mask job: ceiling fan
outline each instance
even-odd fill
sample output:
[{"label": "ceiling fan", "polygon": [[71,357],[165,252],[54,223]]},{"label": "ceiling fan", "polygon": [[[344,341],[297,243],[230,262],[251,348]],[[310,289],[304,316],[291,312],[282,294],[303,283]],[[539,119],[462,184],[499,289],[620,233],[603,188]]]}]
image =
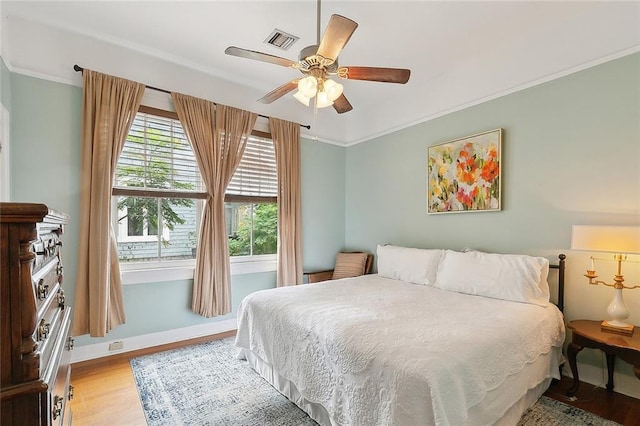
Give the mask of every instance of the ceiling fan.
[{"label": "ceiling fan", "polygon": [[343,86],[329,77],[336,76],[343,79],[405,84],[410,78],[410,69],[386,68],[358,66],[339,66],[338,58],[342,50],[358,26],[356,22],[343,16],[335,14],[331,16],[321,40],[320,37],[320,0],[317,1],[317,44],[305,47],[299,52],[299,61],[294,61],[284,58],[264,53],[232,46],[225,50],[225,54],[274,64],[299,70],[305,77],[294,79],[278,87],[257,101],[268,104],[280,98],[293,90],[298,89],[293,98],[308,106],[313,98],[313,104],[318,108],[332,106],[340,114],[354,109],[343,93]]}]

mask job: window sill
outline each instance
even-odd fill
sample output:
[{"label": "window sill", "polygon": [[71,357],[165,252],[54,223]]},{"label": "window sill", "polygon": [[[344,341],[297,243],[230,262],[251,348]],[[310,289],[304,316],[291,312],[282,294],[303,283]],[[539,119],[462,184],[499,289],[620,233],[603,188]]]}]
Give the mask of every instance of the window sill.
[{"label": "window sill", "polygon": [[[180,266],[150,267],[146,268],[140,267],[136,270],[134,265],[127,265],[121,268],[122,281],[123,285],[130,285],[171,281],[193,279],[195,266],[195,262]],[[237,261],[231,261],[231,276],[236,275],[276,271],[277,261],[274,259],[267,260]]]}]

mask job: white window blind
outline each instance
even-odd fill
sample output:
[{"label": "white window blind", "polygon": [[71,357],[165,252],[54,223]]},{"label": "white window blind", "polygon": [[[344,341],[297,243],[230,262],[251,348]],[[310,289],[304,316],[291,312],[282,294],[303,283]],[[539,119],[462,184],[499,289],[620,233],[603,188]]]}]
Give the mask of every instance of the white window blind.
[{"label": "white window blind", "polygon": [[266,138],[254,135],[250,135],[242,159],[229,184],[226,191],[226,195],[232,195],[250,197],[277,197],[277,174],[274,145],[271,139]]},{"label": "white window blind", "polygon": [[[201,176],[191,147],[185,135],[179,120],[144,112],[138,112],[135,118],[117,164],[114,187],[139,190],[158,190],[201,193],[205,191]],[[274,145],[271,139],[254,134],[250,136],[242,158],[227,188],[226,195],[236,199],[267,198],[274,203],[277,196],[277,174]]]},{"label": "white window blind", "polygon": [[135,118],[117,164],[115,186],[119,187],[162,190],[191,191],[195,192],[202,191],[202,181],[192,149],[185,135],[179,120],[138,111]]}]

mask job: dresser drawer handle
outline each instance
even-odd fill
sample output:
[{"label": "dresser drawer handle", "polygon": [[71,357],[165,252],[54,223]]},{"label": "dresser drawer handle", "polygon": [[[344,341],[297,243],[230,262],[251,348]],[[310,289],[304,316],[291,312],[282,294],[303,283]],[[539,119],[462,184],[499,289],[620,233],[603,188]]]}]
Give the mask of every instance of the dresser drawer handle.
[{"label": "dresser drawer handle", "polygon": [[61,415],[64,401],[65,400],[57,395],[54,398],[53,406],[52,411],[52,415],[54,420]]},{"label": "dresser drawer handle", "polygon": [[37,287],[37,291],[38,299],[43,300],[47,297],[49,289],[49,285],[44,283],[44,279],[39,279]]},{"label": "dresser drawer handle", "polygon": [[68,392],[68,400],[71,401],[74,397],[74,387],[73,385],[69,385]]},{"label": "dresser drawer handle", "polygon": [[37,340],[40,341],[45,340],[49,335],[50,331],[50,327],[51,327],[49,323],[46,323],[44,319],[42,319],[39,324],[37,331]]},{"label": "dresser drawer handle", "polygon": [[57,241],[51,240],[51,242],[49,246],[47,251],[49,256],[54,256],[56,253],[57,247],[62,247],[62,241]]},{"label": "dresser drawer handle", "polygon": [[64,308],[65,304],[65,297],[64,290],[60,289],[59,289],[57,294],[58,302],[58,306],[62,308]]},{"label": "dresser drawer handle", "polygon": [[70,352],[71,351],[74,349],[74,339],[73,337],[69,337],[67,343],[67,348]]},{"label": "dresser drawer handle", "polygon": [[64,268],[62,264],[62,263],[59,262],[56,268],[56,272],[59,277],[63,275],[63,272]]}]

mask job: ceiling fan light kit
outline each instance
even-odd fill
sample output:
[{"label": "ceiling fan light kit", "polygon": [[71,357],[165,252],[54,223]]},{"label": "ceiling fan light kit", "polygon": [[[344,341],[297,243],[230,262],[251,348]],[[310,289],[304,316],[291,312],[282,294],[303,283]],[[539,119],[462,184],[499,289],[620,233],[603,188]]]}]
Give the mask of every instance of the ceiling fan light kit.
[{"label": "ceiling fan light kit", "polygon": [[[311,99],[315,98],[313,105],[317,108],[333,106],[337,113],[341,114],[351,110],[352,106],[343,94],[343,85],[332,80],[329,76],[336,76],[343,79],[371,81],[404,84],[409,80],[410,70],[406,69],[352,66],[338,67],[338,57],[344,47],[351,37],[358,25],[355,21],[340,15],[334,14],[330,19],[321,40],[318,40],[318,45],[307,46],[301,50],[298,62],[268,54],[231,46],[225,50],[225,54],[265,62],[296,69],[306,76],[290,81],[280,86],[258,100],[262,103],[271,103],[297,88],[293,97],[307,107],[311,104]],[[318,24],[317,33],[319,39],[320,29],[320,4],[318,0]]]},{"label": "ceiling fan light kit", "polygon": [[317,92],[318,87],[318,83],[316,79],[312,76],[308,76],[299,80],[298,85],[298,91],[307,98],[311,98],[315,96]]},{"label": "ceiling fan light kit", "polygon": [[334,105],[333,104],[333,100],[330,100],[327,95],[326,92],[319,92],[316,97],[316,107],[318,108],[322,108],[330,106]]},{"label": "ceiling fan light kit", "polygon": [[295,99],[304,105],[308,107],[310,103],[310,98],[305,96],[303,93],[298,90],[293,96]]},{"label": "ceiling fan light kit", "polygon": [[294,98],[306,106],[310,106],[310,100],[315,97],[315,106],[318,108],[322,108],[332,106],[335,100],[341,96],[343,91],[343,85],[336,82],[330,79],[317,78],[311,75],[298,80],[298,91],[294,94]]},{"label": "ceiling fan light kit", "polygon": [[342,95],[343,91],[343,85],[332,80],[328,79],[323,82],[324,90],[327,94],[328,97],[332,102]]}]

